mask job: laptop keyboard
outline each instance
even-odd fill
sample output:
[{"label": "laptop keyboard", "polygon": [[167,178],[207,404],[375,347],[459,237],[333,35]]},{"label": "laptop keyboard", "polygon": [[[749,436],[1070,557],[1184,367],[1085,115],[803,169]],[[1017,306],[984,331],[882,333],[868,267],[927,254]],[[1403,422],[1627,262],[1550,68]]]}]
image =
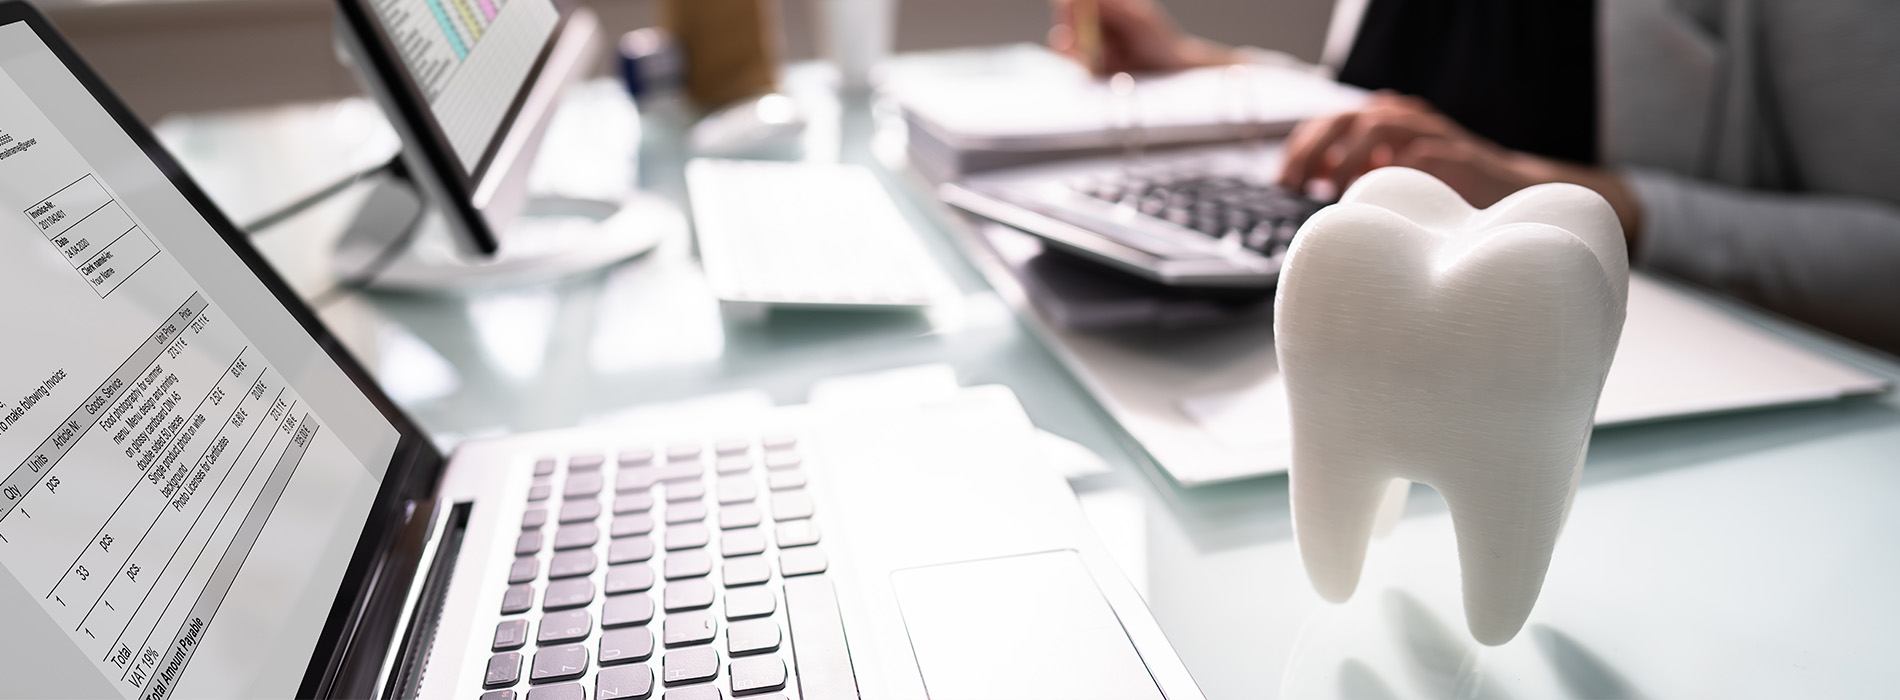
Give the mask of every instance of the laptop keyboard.
[{"label": "laptop keyboard", "polygon": [[1231,238],[1241,246],[1268,258],[1284,252],[1299,227],[1323,205],[1287,189],[1237,176],[1210,173],[1194,168],[1156,168],[1089,179],[1072,185],[1074,191],[1100,201],[1126,206],[1145,216],[1216,239]]},{"label": "laptop keyboard", "polygon": [[[482,700],[614,700],[627,699],[698,700],[730,697],[795,698],[801,677],[850,678],[834,591],[825,576],[828,564],[796,437],[788,435],[628,447],[615,454],[584,451],[538,458],[507,581],[493,631],[492,654],[484,670]],[[806,685],[806,698],[823,696]],[[790,649],[798,643],[797,667]]]}]

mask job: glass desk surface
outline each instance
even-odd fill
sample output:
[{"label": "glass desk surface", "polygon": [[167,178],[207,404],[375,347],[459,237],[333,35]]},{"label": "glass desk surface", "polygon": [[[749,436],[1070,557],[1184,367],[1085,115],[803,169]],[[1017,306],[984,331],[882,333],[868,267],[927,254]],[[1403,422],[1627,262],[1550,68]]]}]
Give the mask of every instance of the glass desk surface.
[{"label": "glass desk surface", "polygon": [[[682,411],[799,403],[821,378],[937,363],[950,365],[961,383],[1010,385],[1040,428],[1091,449],[1104,464],[1069,479],[1093,525],[1140,591],[1207,697],[1864,697],[1890,695],[1900,680],[1900,545],[1900,397],[1884,397],[1603,430],[1594,439],[1572,512],[1530,623],[1500,648],[1479,647],[1465,631],[1454,544],[1442,499],[1418,485],[1395,532],[1374,542],[1358,593],[1343,606],[1322,602],[1308,584],[1293,544],[1285,475],[1184,490],[1154,468],[957,250],[958,220],[902,164],[901,126],[886,109],[825,94],[822,80],[793,71],[787,85],[808,112],[807,157],[870,164],[962,292],[961,300],[925,314],[776,313],[763,323],[726,322],[708,293],[685,235],[618,267],[553,284],[454,297],[348,293],[320,313],[404,407],[441,441],[631,419],[658,405]],[[348,102],[174,118],[159,127],[161,138],[232,218],[243,223],[395,151],[395,138],[371,104]],[[683,203],[684,115],[656,107],[637,117],[611,82],[577,90],[549,138],[537,184],[578,193],[637,186]],[[362,199],[359,187],[257,238],[258,245],[306,298],[327,288],[329,247]],[[1898,381],[1900,364],[1713,298],[1710,303]]]}]

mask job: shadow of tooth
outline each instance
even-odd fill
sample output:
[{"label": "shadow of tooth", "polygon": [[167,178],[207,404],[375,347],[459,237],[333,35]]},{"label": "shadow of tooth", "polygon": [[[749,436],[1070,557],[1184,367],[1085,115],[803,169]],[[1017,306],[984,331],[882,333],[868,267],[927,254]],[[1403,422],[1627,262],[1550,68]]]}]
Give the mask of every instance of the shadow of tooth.
[{"label": "shadow of tooth", "polygon": [[1348,659],[1341,663],[1339,671],[1339,689],[1340,697],[1349,700],[1398,700],[1400,696],[1388,685],[1384,682],[1370,666],[1357,659]]},{"label": "shadow of tooth", "polygon": [[1384,599],[1388,620],[1400,637],[1403,650],[1420,688],[1426,689],[1428,697],[1468,700],[1503,700],[1509,696],[1490,679],[1485,677],[1478,663],[1482,648],[1471,642],[1462,630],[1447,625],[1416,597],[1399,589],[1386,589]]},{"label": "shadow of tooth", "polygon": [[1532,639],[1556,669],[1558,677],[1571,697],[1593,700],[1637,700],[1645,697],[1606,662],[1567,634],[1542,624],[1532,624],[1530,630]]}]

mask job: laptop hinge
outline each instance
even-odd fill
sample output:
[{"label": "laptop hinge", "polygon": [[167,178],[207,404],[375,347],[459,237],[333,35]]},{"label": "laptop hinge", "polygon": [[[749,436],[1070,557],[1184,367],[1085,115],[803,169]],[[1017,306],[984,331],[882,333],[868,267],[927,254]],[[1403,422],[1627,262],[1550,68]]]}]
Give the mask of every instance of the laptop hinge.
[{"label": "laptop hinge", "polygon": [[375,686],[382,698],[413,698],[420,686],[445,598],[467,529],[472,503],[463,502],[447,508],[436,507],[437,521],[431,528],[432,534],[419,561],[429,562],[427,573],[414,579],[405,597],[401,615],[396,624],[402,635],[398,644],[392,646],[384,659]]}]

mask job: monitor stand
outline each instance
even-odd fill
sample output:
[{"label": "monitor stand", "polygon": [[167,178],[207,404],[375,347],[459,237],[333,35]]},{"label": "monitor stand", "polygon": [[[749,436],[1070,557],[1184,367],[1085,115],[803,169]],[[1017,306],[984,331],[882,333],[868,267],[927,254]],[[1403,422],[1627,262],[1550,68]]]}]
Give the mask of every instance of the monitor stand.
[{"label": "monitor stand", "polygon": [[618,201],[556,197],[534,197],[501,236],[499,252],[487,258],[461,250],[443,215],[424,204],[415,183],[398,170],[380,178],[333,251],[333,268],[342,286],[412,292],[454,292],[542,283],[599,269],[644,253],[660,241],[686,229],[685,219],[676,206],[654,196],[636,192]]}]

